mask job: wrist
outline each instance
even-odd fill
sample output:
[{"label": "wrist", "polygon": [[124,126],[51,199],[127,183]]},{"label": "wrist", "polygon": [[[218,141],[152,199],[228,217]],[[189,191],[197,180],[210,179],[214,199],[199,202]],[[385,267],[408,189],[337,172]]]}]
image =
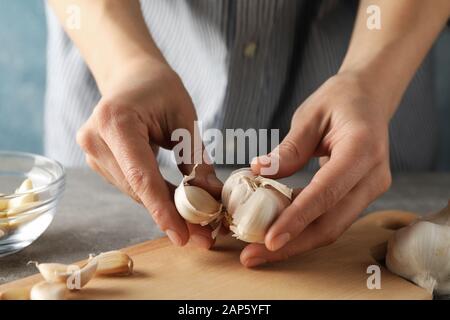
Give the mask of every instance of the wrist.
[{"label": "wrist", "polygon": [[108,95],[115,92],[114,91],[125,82],[129,82],[138,79],[143,73],[152,74],[159,74],[171,70],[170,66],[163,59],[155,58],[154,56],[146,54],[142,54],[126,59],[121,59],[110,63],[110,67],[100,76],[96,78],[99,89],[102,95]]},{"label": "wrist", "polygon": [[380,109],[388,122],[392,118],[400,102],[402,96],[405,89],[399,85],[400,80],[393,75],[389,77],[382,72],[378,72],[377,69],[370,66],[347,66],[343,65],[336,75],[352,80],[350,80],[355,88],[371,99],[374,103],[373,105]]}]

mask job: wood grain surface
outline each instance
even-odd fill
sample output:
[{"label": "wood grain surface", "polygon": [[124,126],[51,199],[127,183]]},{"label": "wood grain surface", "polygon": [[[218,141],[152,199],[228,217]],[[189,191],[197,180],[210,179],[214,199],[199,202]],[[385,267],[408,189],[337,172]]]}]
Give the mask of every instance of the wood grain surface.
[{"label": "wood grain surface", "polygon": [[[81,291],[71,293],[69,298],[78,299],[432,299],[431,295],[423,289],[389,272],[382,264],[382,260],[386,241],[395,230],[407,224],[414,219],[415,215],[411,213],[398,211],[386,211],[370,214],[356,222],[338,241],[329,246],[315,250],[283,262],[276,263],[253,269],[247,269],[239,263],[239,254],[245,243],[226,237],[219,240],[213,250],[208,251],[191,247],[180,248],[172,246],[167,238],[150,241],[124,249],[134,259],[135,271],[131,277],[96,277]],[[371,265],[381,265],[381,289],[368,289],[367,282],[368,277],[367,268]],[[0,286],[0,292],[13,288],[28,286],[42,280],[40,274]]]}]

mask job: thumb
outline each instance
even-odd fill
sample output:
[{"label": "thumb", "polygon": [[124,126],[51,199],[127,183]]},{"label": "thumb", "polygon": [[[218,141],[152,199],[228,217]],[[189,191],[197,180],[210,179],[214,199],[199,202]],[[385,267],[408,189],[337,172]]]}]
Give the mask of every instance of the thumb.
[{"label": "thumb", "polygon": [[264,176],[275,178],[281,178],[289,176],[301,169],[311,158],[320,141],[321,137],[318,127],[313,123],[307,123],[299,119],[292,123],[291,129],[281,143],[272,151],[267,155],[260,156],[252,160],[251,167],[254,173]]}]

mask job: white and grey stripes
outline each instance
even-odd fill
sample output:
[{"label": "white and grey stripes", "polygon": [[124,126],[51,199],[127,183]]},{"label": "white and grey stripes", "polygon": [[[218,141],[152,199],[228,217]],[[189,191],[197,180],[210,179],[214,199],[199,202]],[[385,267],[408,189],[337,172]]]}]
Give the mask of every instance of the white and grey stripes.
[{"label": "white and grey stripes", "polygon": [[[142,11],[152,36],[170,64],[179,75],[192,98],[199,117],[205,128],[279,128],[284,135],[288,131],[292,113],[313,91],[338,70],[348,44],[355,15],[356,1],[323,0],[320,7],[311,4],[318,1],[297,0],[141,0]],[[84,165],[84,155],[75,142],[76,131],[86,121],[100,97],[93,78],[79,53],[62,29],[50,10],[48,16],[48,71],[47,78],[45,147],[48,155],[69,166]],[[412,82],[391,125],[391,162],[394,170],[415,170],[433,168],[437,146],[437,133],[431,76],[431,61],[429,57]],[[166,165],[172,162],[170,152],[163,150],[159,156],[160,162]],[[308,169],[314,169],[317,165],[313,162],[308,165]]]}]

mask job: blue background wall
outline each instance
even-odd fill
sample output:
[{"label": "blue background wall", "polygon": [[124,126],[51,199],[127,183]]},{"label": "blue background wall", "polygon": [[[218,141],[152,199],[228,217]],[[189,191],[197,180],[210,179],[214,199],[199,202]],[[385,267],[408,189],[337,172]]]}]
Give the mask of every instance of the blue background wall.
[{"label": "blue background wall", "polygon": [[[43,104],[45,85],[45,53],[46,31],[44,4],[42,0],[0,0],[0,150],[20,150],[38,153],[42,153],[42,130]],[[446,33],[442,34],[436,46],[435,54],[437,59],[437,96],[441,113],[441,121],[440,126],[445,138],[441,142],[440,168],[450,169],[450,32],[447,27]]]}]

